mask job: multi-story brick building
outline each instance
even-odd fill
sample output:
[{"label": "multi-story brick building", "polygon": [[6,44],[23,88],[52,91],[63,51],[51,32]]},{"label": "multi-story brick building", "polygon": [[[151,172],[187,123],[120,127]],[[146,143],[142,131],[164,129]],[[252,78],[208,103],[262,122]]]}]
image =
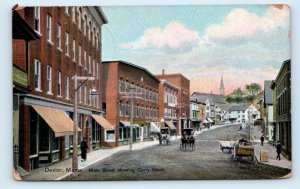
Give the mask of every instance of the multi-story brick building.
[{"label": "multi-story brick building", "polygon": [[14,8],[13,10],[13,48],[19,49],[18,53],[13,57],[13,121],[14,125],[13,126],[13,135],[14,157],[14,167],[17,168],[18,164],[18,154],[17,154],[19,146],[19,108],[18,94],[25,94],[29,92],[28,75],[28,54],[30,54],[28,46],[31,41],[39,39],[39,37],[34,31],[17,12]]},{"label": "multi-story brick building", "polygon": [[179,130],[176,132],[181,133],[182,129],[191,127],[189,121],[190,117],[190,81],[185,77],[181,74],[165,74],[164,70],[163,70],[161,75],[156,75],[159,79],[168,81],[169,82],[175,85],[179,88],[177,98],[177,115],[179,119]]},{"label": "multi-story brick building", "polygon": [[[107,120],[113,125],[117,125],[115,141],[114,145],[123,144],[127,144],[130,139],[130,119],[132,115],[134,129],[132,135],[134,141],[138,141],[148,137],[150,133],[150,126],[158,122],[158,92],[160,80],[144,68],[125,61],[109,61],[107,62],[103,62],[103,87],[104,91],[103,100],[103,107],[106,113]],[[131,99],[133,100],[131,105]]]},{"label": "multi-story brick building", "polygon": [[273,106],[274,110],[273,111],[273,117],[275,126],[274,131],[276,140],[279,140],[282,145],[283,152],[285,156],[286,156],[290,159],[292,158],[291,149],[291,93],[291,60],[284,61],[278,74],[275,80],[273,80],[271,85],[271,89],[273,89],[273,99],[274,97]]},{"label": "multi-story brick building", "polygon": [[[19,112],[19,165],[28,171],[35,169],[45,164],[56,162],[68,158],[72,153],[73,115],[73,98],[74,86],[72,78],[74,75],[81,76],[92,76],[96,80],[85,82],[82,86],[77,89],[78,99],[78,109],[79,143],[82,137],[87,137],[89,144],[99,143],[93,146],[100,145],[99,135],[100,131],[100,125],[91,117],[98,117],[101,113],[102,101],[101,103],[102,88],[100,75],[102,70],[101,59],[101,26],[107,22],[106,18],[99,7],[27,7],[18,9],[18,12],[33,30],[38,34],[40,39],[32,42],[28,46],[29,51],[28,58],[28,94],[18,94],[19,104],[18,110]],[[24,43],[20,42],[13,46],[13,56],[21,60]],[[100,96],[93,96],[89,95],[92,87],[99,91]],[[25,64],[22,60],[19,64]],[[77,86],[82,85],[80,81]]]},{"label": "multi-story brick building", "polygon": [[161,122],[160,125],[161,127],[165,127],[165,126],[169,127],[172,133],[172,134],[177,132],[175,131],[178,130],[178,120],[179,122],[177,115],[177,97],[179,89],[177,86],[163,79],[160,81],[159,88],[159,118]]}]

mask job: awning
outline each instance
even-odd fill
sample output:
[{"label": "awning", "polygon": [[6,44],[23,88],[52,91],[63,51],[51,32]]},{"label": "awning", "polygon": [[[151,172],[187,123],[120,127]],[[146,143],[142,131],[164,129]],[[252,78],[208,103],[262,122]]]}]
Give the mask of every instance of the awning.
[{"label": "awning", "polygon": [[213,122],[215,121],[211,120],[213,119],[207,118],[208,121],[212,123]]},{"label": "awning", "polygon": [[205,123],[209,123],[209,120],[208,122],[205,118],[203,121],[203,123],[207,124]]},{"label": "awning", "polygon": [[176,130],[176,128],[172,122],[170,121],[165,121],[165,122],[170,129],[172,130]]},{"label": "awning", "polygon": [[120,121],[120,126],[126,127],[130,127],[130,122],[124,121]]},{"label": "awning", "polygon": [[[32,105],[32,106],[36,111],[44,120],[54,132],[56,137],[64,136],[73,135],[73,122],[69,116],[67,115],[65,111],[58,109],[54,108],[44,107],[45,106]],[[81,130],[78,126],[78,131],[82,131]]]},{"label": "awning", "polygon": [[160,133],[160,129],[155,123],[151,122],[150,123],[150,132],[155,132]]},{"label": "awning", "polygon": [[92,116],[98,124],[102,126],[105,130],[114,130],[115,127],[108,122],[103,116],[93,114]]}]

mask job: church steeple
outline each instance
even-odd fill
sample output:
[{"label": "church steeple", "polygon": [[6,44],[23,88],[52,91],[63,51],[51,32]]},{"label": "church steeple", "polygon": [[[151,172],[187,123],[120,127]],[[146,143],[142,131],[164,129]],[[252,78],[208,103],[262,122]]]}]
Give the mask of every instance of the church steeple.
[{"label": "church steeple", "polygon": [[223,76],[221,76],[221,81],[219,91],[220,95],[226,96],[225,95],[225,89],[223,80]]}]

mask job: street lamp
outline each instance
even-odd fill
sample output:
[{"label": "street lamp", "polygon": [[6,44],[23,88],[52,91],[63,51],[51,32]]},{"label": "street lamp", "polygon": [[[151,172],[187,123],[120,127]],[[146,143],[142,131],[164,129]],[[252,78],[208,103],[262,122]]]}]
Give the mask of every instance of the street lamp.
[{"label": "street lamp", "polygon": [[[74,106],[73,125],[73,146],[72,165],[72,172],[76,172],[78,169],[78,161],[77,157],[78,153],[77,147],[78,143],[78,138],[77,119],[77,108],[78,104],[77,100],[77,92],[78,90],[85,82],[90,81],[94,81],[95,79],[95,77],[82,77],[75,75],[71,78],[74,80],[74,90],[72,95],[74,99]],[[95,88],[93,88],[90,95],[98,95],[98,94]],[[78,87],[77,85],[77,81],[83,81]]]}]

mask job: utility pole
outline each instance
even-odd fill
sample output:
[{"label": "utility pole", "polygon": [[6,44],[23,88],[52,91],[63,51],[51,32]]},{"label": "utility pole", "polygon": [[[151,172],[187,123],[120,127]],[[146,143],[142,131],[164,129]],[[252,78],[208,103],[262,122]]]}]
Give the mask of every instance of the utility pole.
[{"label": "utility pole", "polygon": [[[72,78],[74,81],[74,90],[72,95],[74,99],[74,105],[73,124],[73,146],[72,165],[72,172],[76,172],[78,169],[78,158],[77,160],[78,152],[78,148],[77,150],[78,142],[78,137],[77,116],[77,109],[78,104],[77,100],[77,92],[80,87],[87,81],[91,81],[95,80],[95,77],[80,77],[76,75],[75,74]],[[95,88],[93,88],[90,95],[98,95],[98,94]],[[77,85],[78,80],[83,80],[83,81],[78,87]]]}]

